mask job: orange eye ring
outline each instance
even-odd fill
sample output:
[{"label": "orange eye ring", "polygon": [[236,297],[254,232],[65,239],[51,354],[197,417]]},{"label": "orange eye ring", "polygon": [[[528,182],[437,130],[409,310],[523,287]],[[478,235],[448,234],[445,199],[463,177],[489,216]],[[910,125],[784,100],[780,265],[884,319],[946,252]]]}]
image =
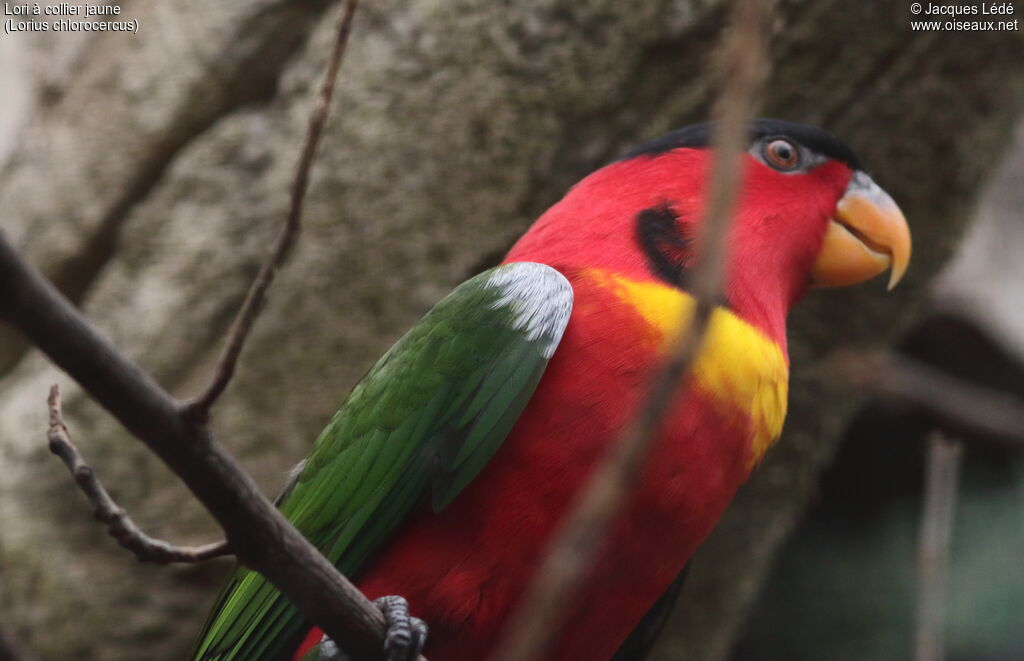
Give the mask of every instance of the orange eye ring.
[{"label": "orange eye ring", "polygon": [[781,171],[790,171],[794,170],[798,167],[800,160],[800,156],[798,148],[788,140],[782,139],[775,139],[765,145],[763,152],[764,158],[769,165]]}]

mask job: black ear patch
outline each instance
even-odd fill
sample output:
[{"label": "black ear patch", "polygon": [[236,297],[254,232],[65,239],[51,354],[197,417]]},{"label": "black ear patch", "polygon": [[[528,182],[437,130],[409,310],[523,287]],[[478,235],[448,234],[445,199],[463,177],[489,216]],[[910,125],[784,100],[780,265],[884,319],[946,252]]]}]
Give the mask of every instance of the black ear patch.
[{"label": "black ear patch", "polygon": [[678,215],[668,203],[645,209],[636,215],[636,236],[652,270],[660,279],[675,287],[682,289],[687,285],[689,264],[692,258],[692,250],[694,237],[682,232]]},{"label": "black ear patch", "polygon": [[[749,135],[751,143],[764,138],[786,138],[824,156],[844,163],[854,170],[862,170],[860,161],[850,147],[824,130],[813,126],[774,119],[757,119],[751,123]],[[709,147],[714,126],[714,122],[703,122],[673,131],[644,143],[626,153],[618,160],[624,160],[644,156],[654,157],[677,148],[704,148]]]}]

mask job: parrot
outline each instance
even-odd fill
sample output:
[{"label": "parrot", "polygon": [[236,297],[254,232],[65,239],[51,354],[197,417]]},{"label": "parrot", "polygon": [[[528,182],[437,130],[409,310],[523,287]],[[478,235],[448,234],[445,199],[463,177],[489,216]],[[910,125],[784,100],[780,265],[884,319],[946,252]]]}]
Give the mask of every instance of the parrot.
[{"label": "parrot", "polygon": [[[383,611],[389,626],[386,654],[392,660],[414,659],[421,651],[433,661],[484,659],[491,653],[555,534],[594,470],[643,403],[649,385],[696,308],[690,286],[714,159],[714,122],[703,122],[649,140],[582,179],[535,221],[497,266],[472,277],[445,297],[389,349],[353,389],[319,436],[276,503],[284,515]],[[741,180],[727,237],[723,295],[713,309],[700,352],[655,432],[647,461],[567,612],[567,620],[546,650],[545,660],[633,661],[644,658],[649,644],[632,635],[665,619],[691,557],[782,429],[788,390],[787,311],[810,289],[853,285],[890,270],[889,290],[901,280],[909,264],[912,237],[899,205],[867,173],[850,147],[820,128],[776,119],[751,121],[740,161]],[[265,661],[344,658],[344,642],[327,639],[262,575],[239,565],[229,577],[193,649],[193,661]]]}]

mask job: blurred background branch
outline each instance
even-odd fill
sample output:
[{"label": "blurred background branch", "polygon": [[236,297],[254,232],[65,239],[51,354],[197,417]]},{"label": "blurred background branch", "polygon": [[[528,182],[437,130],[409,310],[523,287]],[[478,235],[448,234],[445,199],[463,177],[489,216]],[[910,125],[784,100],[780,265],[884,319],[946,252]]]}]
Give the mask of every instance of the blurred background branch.
[{"label": "blurred background branch", "polygon": [[880,398],[921,408],[953,431],[969,431],[1006,444],[1018,450],[1024,450],[1024,400],[1016,394],[955,378],[942,370],[894,353],[863,352],[847,349],[830,356],[819,368],[821,380],[839,387],[852,386]]},{"label": "blurred background branch", "polygon": [[738,0],[723,35],[715,62],[721,90],[713,111],[717,126],[713,141],[718,156],[712,172],[707,213],[701,230],[699,256],[693,274],[695,306],[685,311],[680,327],[686,329],[675,341],[663,365],[654,378],[640,408],[597,469],[557,533],[536,575],[530,582],[518,611],[512,617],[494,656],[497,661],[529,661],[542,657],[552,638],[563,623],[614,522],[634,490],[655,436],[676,393],[682,387],[702,346],[712,312],[722,296],[728,232],[738,190],[742,180],[740,155],[746,142],[747,127],[754,116],[768,68],[767,52],[774,2],[765,0]]},{"label": "blurred background branch", "polygon": [[917,619],[914,661],[943,661],[946,657],[944,643],[944,633],[951,545],[958,487],[962,448],[958,442],[935,432],[929,440],[924,495],[924,504],[919,538]]}]

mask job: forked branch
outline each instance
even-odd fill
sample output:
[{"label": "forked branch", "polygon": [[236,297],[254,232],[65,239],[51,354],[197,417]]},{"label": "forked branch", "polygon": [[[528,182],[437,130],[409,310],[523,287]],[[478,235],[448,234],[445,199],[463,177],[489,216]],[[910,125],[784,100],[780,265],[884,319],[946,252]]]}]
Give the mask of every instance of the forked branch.
[{"label": "forked branch", "polygon": [[[233,330],[217,378],[197,408],[190,411],[154,382],[152,378],[110,345],[53,286],[23,260],[0,233],[0,317],[22,333],[173,470],[221,525],[232,550],[241,562],[266,576],[305,616],[358,658],[376,659],[381,656],[386,626],[381,612],[281,515],[229,453],[215,441],[204,423],[209,406],[226,387],[245,338],[277,268],[297,235],[297,229],[284,231],[285,238],[278,241],[267,268]],[[357,0],[348,0],[338,24],[335,46],[326,75],[334,78],[350,28]],[[311,130],[318,135],[308,139],[296,178],[299,197],[305,189],[309,165],[323,119],[311,121]],[[321,116],[333,82],[322,87],[314,115]],[[88,468],[79,471],[90,490],[98,484],[87,478]],[[292,214],[301,213],[301,199],[294,207]],[[75,471],[76,457],[67,454]]]}]

